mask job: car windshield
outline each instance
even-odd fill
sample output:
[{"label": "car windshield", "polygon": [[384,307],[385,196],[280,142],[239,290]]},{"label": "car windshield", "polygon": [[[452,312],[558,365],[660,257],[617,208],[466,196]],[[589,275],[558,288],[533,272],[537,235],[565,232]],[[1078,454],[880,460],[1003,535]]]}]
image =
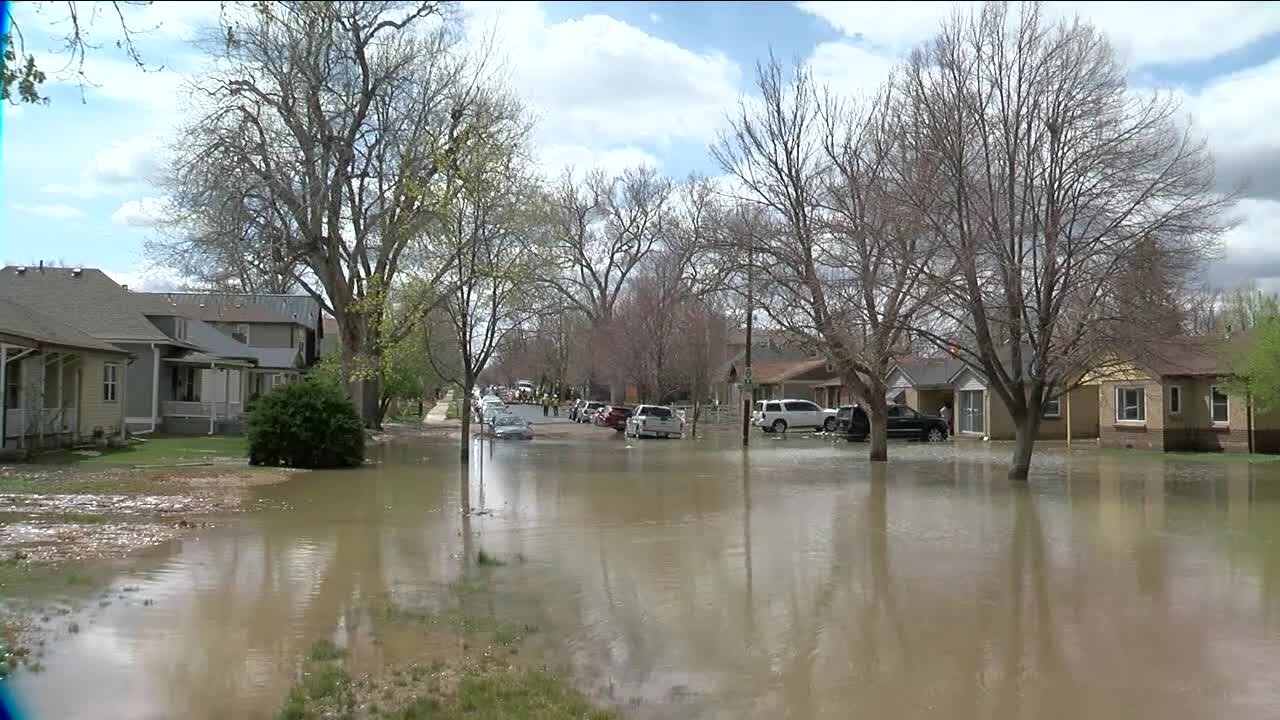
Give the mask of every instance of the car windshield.
[{"label": "car windshield", "polygon": [[594,410],[603,407],[603,403],[597,402],[589,402],[586,407],[590,410]]},{"label": "car windshield", "polygon": [[764,412],[764,408],[765,404],[764,402],[755,402],[755,412]]},{"label": "car windshield", "polygon": [[498,427],[515,426],[524,426],[524,420],[518,416],[510,415],[498,416],[494,421],[494,425]]}]

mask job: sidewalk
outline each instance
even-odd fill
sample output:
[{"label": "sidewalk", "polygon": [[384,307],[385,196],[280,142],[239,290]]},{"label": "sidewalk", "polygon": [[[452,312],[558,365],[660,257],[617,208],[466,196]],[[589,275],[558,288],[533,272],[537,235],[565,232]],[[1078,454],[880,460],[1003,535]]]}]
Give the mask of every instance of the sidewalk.
[{"label": "sidewalk", "polygon": [[458,419],[448,419],[447,414],[448,408],[453,398],[453,392],[449,391],[442,400],[438,401],[432,409],[427,412],[423,420],[423,425],[436,427],[448,425],[461,425]]}]

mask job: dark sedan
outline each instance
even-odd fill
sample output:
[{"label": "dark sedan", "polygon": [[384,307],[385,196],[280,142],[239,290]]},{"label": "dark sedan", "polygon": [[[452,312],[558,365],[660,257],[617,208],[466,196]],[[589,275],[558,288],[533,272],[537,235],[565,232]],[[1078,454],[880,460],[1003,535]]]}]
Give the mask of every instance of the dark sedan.
[{"label": "dark sedan", "polygon": [[[922,414],[905,405],[889,405],[887,412],[887,424],[886,433],[888,438],[917,439],[928,442],[942,442],[948,440],[948,428],[946,422],[939,416]],[[837,432],[845,433],[850,440],[865,440],[870,431],[870,424],[868,416],[860,406],[843,406],[837,413]]]}]

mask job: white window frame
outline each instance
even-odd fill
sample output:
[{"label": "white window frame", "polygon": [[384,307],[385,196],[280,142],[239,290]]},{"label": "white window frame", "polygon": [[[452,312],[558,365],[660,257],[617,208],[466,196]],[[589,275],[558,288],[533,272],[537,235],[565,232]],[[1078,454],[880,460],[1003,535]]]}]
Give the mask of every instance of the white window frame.
[{"label": "white window frame", "polygon": [[113,403],[118,401],[119,370],[121,366],[117,363],[111,362],[105,362],[103,366],[102,395],[102,401]]},{"label": "white window frame", "polygon": [[247,345],[250,343],[251,336],[250,333],[250,324],[246,323],[238,323],[233,326],[232,333],[233,338],[239,335],[243,336],[242,342]]},{"label": "white window frame", "polygon": [[[1225,426],[1229,425],[1230,417],[1230,404],[1229,395],[1224,391],[1220,391],[1220,386],[1216,385],[1211,385],[1209,399],[1211,423],[1215,426]],[[1214,398],[1215,394],[1221,394],[1224,399],[1224,406],[1226,413],[1226,417],[1222,420],[1218,420],[1215,416],[1215,403]]]},{"label": "white window frame", "polygon": [[[1062,414],[1061,397],[1059,397],[1045,400],[1042,409],[1042,417],[1046,418],[1055,419],[1060,418]],[[1053,410],[1049,410],[1050,406],[1052,406]]]},{"label": "white window frame", "polygon": [[[1115,405],[1114,410],[1116,424],[1144,425],[1146,423],[1145,414],[1145,388],[1142,386],[1117,386],[1115,389]],[[1139,418],[1135,419],[1127,419],[1122,417],[1121,414],[1124,404],[1121,399],[1122,392],[1133,391],[1138,392],[1141,399],[1137,406]]]},{"label": "white window frame", "polygon": [[188,327],[186,318],[176,317],[174,319],[175,338],[181,340],[186,340],[188,336]]},{"label": "white window frame", "polygon": [[1169,388],[1169,416],[1181,416],[1182,412],[1183,398],[1182,385],[1171,385]]}]

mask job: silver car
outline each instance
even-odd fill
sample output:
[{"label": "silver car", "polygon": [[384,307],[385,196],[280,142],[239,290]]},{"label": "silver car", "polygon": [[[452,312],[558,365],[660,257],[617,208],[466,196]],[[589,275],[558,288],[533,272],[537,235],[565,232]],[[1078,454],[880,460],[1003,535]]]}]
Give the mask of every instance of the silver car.
[{"label": "silver car", "polygon": [[492,423],[490,433],[497,439],[529,440],[533,439],[533,430],[529,423],[522,417],[509,414],[495,416]]}]

